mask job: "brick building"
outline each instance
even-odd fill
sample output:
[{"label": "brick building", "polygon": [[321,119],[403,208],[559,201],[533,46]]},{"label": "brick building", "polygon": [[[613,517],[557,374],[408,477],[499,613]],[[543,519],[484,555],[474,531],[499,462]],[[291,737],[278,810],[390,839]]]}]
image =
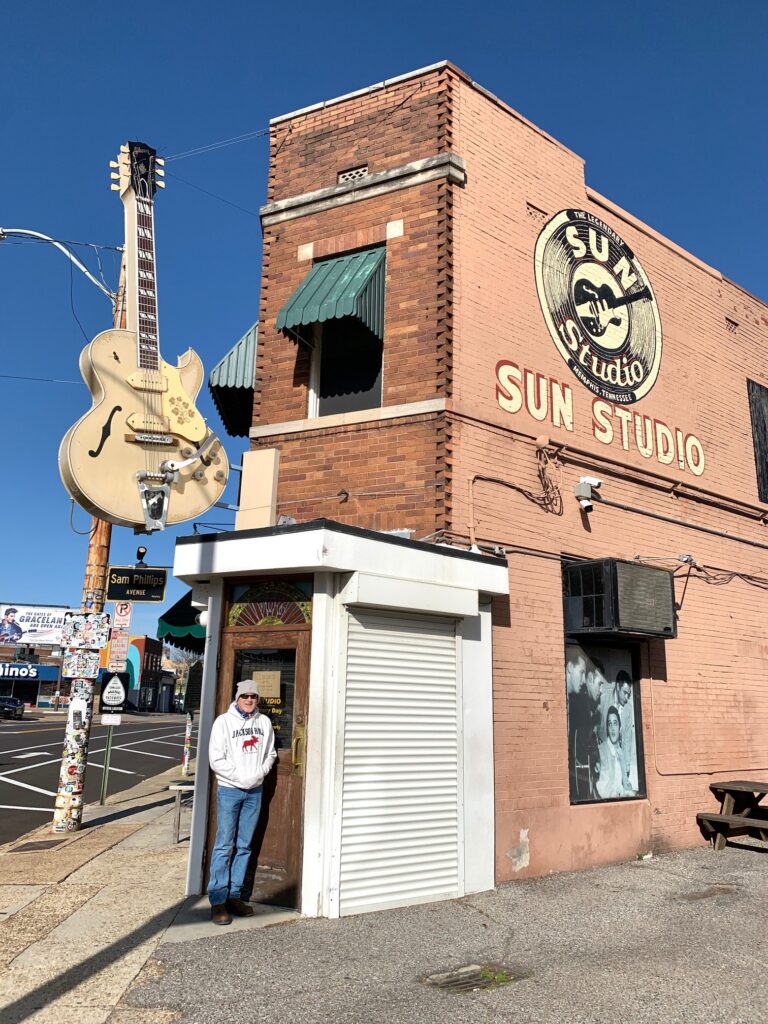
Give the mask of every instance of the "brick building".
[{"label": "brick building", "polygon": [[[694,814],[712,803],[707,785],[720,776],[749,778],[768,769],[768,699],[765,694],[768,523],[768,377],[763,359],[768,333],[766,305],[588,187],[583,160],[446,62],[273,120],[267,202],[262,211],[263,261],[252,421],[236,532],[179,541],[174,569],[208,610],[209,636],[201,711],[201,738],[229,701],[235,680],[254,673],[283,745],[258,862],[271,868],[280,896],[310,914],[330,915],[459,895],[505,881],[700,843]],[[190,856],[189,891],[203,884],[209,801],[199,793]]]}]

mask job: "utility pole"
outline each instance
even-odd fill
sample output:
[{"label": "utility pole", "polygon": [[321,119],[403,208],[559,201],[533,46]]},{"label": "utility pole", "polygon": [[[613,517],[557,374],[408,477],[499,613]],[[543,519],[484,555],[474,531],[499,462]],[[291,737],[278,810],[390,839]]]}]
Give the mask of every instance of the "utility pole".
[{"label": "utility pole", "polygon": [[[54,833],[73,832],[81,829],[89,742],[93,711],[94,679],[73,679],[72,684],[52,827]],[[84,613],[103,611],[105,598],[112,528],[112,524],[93,516],[89,539],[82,593],[81,608]],[[121,298],[114,303],[113,324],[116,329],[124,326],[124,303]],[[118,297],[124,297],[125,263],[122,259]],[[107,779],[104,771],[104,785]]]}]

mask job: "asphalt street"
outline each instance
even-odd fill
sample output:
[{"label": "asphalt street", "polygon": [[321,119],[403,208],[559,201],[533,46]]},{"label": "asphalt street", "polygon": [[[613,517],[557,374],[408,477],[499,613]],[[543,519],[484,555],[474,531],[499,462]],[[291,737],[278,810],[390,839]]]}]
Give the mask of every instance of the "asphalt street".
[{"label": "asphalt street", "polygon": [[[37,713],[20,720],[4,720],[0,722],[0,844],[6,843],[52,819],[66,720],[65,715],[44,715]],[[185,715],[125,715],[120,726],[114,728],[107,793],[111,794],[128,788],[181,762],[186,721]],[[99,800],[108,728],[95,723],[91,732],[85,790],[85,804]],[[196,726],[193,733],[192,757],[196,752]]]}]

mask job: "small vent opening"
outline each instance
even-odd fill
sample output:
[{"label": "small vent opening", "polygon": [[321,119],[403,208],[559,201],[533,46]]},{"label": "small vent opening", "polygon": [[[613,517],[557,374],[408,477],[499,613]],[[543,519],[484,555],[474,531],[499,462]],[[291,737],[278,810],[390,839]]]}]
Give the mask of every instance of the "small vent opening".
[{"label": "small vent opening", "polygon": [[368,175],[368,165],[363,165],[361,166],[345,170],[338,173],[337,178],[337,183],[341,184],[358,181]]},{"label": "small vent opening", "polygon": [[526,208],[527,216],[537,222],[543,222],[546,218],[547,214],[545,212],[529,202],[526,202]]},{"label": "small vent opening", "polygon": [[736,333],[739,325],[738,322],[728,317],[725,317],[725,323],[727,331],[731,333]]}]

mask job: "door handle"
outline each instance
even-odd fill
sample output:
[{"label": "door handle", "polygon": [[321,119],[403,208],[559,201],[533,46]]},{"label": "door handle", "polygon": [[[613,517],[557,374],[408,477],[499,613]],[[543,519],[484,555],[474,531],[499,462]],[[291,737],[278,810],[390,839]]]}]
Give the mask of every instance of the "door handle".
[{"label": "door handle", "polygon": [[291,749],[292,769],[295,775],[303,776],[304,772],[304,752],[305,726],[296,724],[294,727],[294,735],[292,740]]}]

